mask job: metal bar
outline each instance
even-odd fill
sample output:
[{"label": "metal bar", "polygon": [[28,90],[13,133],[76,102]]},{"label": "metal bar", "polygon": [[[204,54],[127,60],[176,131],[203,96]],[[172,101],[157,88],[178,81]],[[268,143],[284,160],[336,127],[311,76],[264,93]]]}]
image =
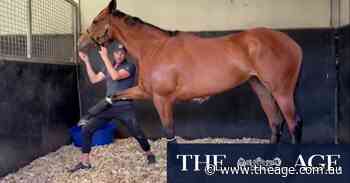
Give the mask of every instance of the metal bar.
[{"label": "metal bar", "polygon": [[82,24],[81,23],[81,3],[80,5],[81,1],[80,0],[78,1],[77,14],[77,25],[78,25],[77,29],[78,37],[80,37]]},{"label": "metal bar", "polygon": [[330,2],[329,6],[330,4],[330,17],[329,21],[330,27],[333,27],[333,0],[328,1]]},{"label": "metal bar", "polygon": [[64,0],[67,2],[76,7],[77,7],[77,3],[73,0]]},{"label": "metal bar", "polygon": [[50,64],[67,65],[74,65],[76,64],[72,62],[67,60],[58,59],[52,58],[36,57],[26,58],[28,57],[12,56],[6,56],[0,55],[0,61],[13,61],[24,62],[37,63]]},{"label": "metal bar", "polygon": [[331,0],[331,13],[330,11],[331,15],[330,14],[331,18],[331,26],[332,28],[336,28],[340,27],[341,23],[341,17],[340,13],[341,5],[341,1],[339,0]]},{"label": "metal bar", "polygon": [[75,52],[73,53],[75,57],[75,61],[74,59],[76,65],[75,65],[77,89],[78,93],[79,111],[80,116],[81,118],[83,114],[82,107],[82,103],[80,91],[80,66],[78,62],[78,40],[80,33],[80,26],[81,28],[80,19],[80,0],[78,2],[78,6],[75,6],[75,14],[73,14],[73,17],[75,21],[74,24],[74,39],[75,43],[74,44]]},{"label": "metal bar", "polygon": [[28,5],[27,10],[27,58],[31,58],[32,56],[32,17],[31,19],[32,15],[32,8],[31,3],[32,5],[31,1],[32,2],[31,0],[27,0]]},{"label": "metal bar", "polygon": [[337,19],[337,25],[338,23],[337,27],[340,27],[341,25],[341,2],[343,1],[339,0],[338,1],[338,3],[337,12],[338,10],[337,14],[338,12]]},{"label": "metal bar", "polygon": [[73,61],[73,62],[77,63],[77,58],[78,44],[77,46],[78,42],[78,31],[77,33],[78,28],[77,13],[77,7],[73,6],[72,7],[72,11],[73,11],[72,13],[73,17],[72,15],[73,27],[74,41],[73,45],[74,44]]},{"label": "metal bar", "polygon": [[[81,23],[81,0],[78,0],[78,9],[77,13],[78,11],[77,15],[78,17],[77,16],[78,20],[78,35],[80,35],[81,31],[82,24]],[[350,22],[350,2],[349,4],[349,24]]]}]

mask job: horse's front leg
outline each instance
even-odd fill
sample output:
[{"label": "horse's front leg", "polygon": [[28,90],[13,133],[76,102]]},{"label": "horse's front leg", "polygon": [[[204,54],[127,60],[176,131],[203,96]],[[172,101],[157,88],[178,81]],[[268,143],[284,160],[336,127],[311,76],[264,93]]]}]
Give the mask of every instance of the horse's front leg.
[{"label": "horse's front leg", "polygon": [[154,95],[153,98],[153,102],[157,110],[160,117],[163,128],[168,142],[176,144],[177,142],[175,137],[175,133],[173,117],[173,106],[174,100],[170,97],[161,96],[157,95]]},{"label": "horse's front leg", "polygon": [[119,92],[116,93],[111,96],[112,101],[125,100],[131,100],[129,99],[136,100],[144,100],[148,98],[150,98],[151,97],[138,86],[136,86],[131,88],[130,88],[123,91]]}]

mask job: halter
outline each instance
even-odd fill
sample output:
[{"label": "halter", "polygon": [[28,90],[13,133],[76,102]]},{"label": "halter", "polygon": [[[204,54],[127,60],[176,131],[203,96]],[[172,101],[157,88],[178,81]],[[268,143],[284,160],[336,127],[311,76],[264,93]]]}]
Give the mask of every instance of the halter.
[{"label": "halter", "polygon": [[[94,43],[98,50],[101,50],[101,46],[104,46],[105,43],[111,40],[111,39],[108,33],[111,23],[111,19],[109,16],[109,28],[106,28],[105,32],[100,36],[97,36],[95,39],[93,36],[89,36],[90,40]],[[102,43],[97,40],[104,40],[104,42],[102,42]],[[89,30],[87,30],[88,35],[89,34]]]},{"label": "halter", "polygon": [[[106,29],[104,33],[105,34],[100,35],[102,36],[97,36],[96,40],[93,36],[89,36],[89,37],[93,43],[94,43],[98,50],[101,50],[101,46],[105,46],[103,45],[110,40],[112,39],[108,36],[108,29]],[[100,43],[102,42],[98,42],[98,40],[104,40],[104,42]],[[87,33],[89,34],[89,32],[87,29]]]}]

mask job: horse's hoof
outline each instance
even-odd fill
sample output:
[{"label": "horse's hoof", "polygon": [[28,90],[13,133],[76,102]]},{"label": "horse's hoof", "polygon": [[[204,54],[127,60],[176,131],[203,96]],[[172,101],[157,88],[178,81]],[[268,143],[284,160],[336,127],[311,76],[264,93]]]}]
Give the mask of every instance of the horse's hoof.
[{"label": "horse's hoof", "polygon": [[170,140],[167,140],[168,143],[173,145],[174,144],[178,144],[176,138],[174,138]]},{"label": "horse's hoof", "polygon": [[301,133],[295,133],[292,137],[292,144],[300,144],[301,143],[301,139],[302,137]]},{"label": "horse's hoof", "polygon": [[156,163],[156,158],[154,154],[150,154],[152,155],[147,155],[147,157],[148,165]]},{"label": "horse's hoof", "polygon": [[280,141],[280,139],[283,133],[284,121],[282,121],[282,122],[276,125],[275,129],[272,130],[272,134],[270,139],[270,143],[273,144],[278,144]]},{"label": "horse's hoof", "polygon": [[292,144],[300,144],[302,139],[302,130],[303,124],[301,120],[300,119],[297,123],[296,128],[295,126],[294,132],[292,136]]},{"label": "horse's hoof", "polygon": [[279,134],[274,134],[276,135],[272,135],[270,139],[270,144],[278,144],[280,141],[281,135]]}]

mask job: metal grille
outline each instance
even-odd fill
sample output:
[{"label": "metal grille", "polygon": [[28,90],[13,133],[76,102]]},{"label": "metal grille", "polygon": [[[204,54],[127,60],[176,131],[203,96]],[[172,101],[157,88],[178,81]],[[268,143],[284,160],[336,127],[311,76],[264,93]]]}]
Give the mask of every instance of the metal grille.
[{"label": "metal grille", "polygon": [[25,57],[27,54],[26,50],[27,46],[26,47],[27,41],[27,25],[28,27],[27,20],[28,18],[26,13],[28,8],[28,3],[24,0],[1,0],[0,3],[0,55],[8,55],[21,56]]},{"label": "metal grille", "polygon": [[59,62],[73,62],[75,57],[75,52],[77,33],[76,15],[77,7],[73,1],[69,0],[0,0],[0,59],[3,57],[7,58],[30,60],[30,61]]},{"label": "metal grille", "polygon": [[72,7],[68,2],[60,0],[32,0],[32,35],[33,33],[32,42],[32,57],[38,57],[61,58],[65,61],[69,61],[73,54],[74,39],[73,32],[73,11]]}]

